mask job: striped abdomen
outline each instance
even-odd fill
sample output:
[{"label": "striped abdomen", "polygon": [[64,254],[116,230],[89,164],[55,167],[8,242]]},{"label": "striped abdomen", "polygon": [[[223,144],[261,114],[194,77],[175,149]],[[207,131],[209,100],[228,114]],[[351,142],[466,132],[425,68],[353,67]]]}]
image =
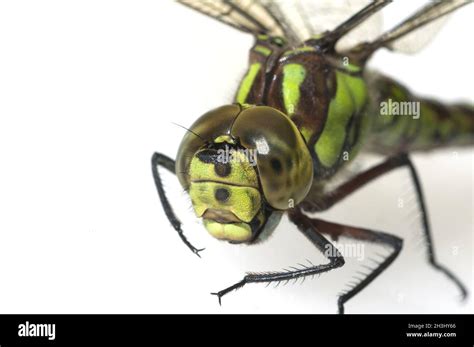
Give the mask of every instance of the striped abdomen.
[{"label": "striped abdomen", "polygon": [[461,146],[474,144],[474,105],[462,104],[455,104],[447,105],[434,100],[416,97],[400,84],[386,77],[379,75],[372,75],[370,79],[370,90],[372,94],[372,108],[373,123],[369,143],[369,149],[379,153],[390,154],[405,151],[405,152],[431,149],[448,146]]}]

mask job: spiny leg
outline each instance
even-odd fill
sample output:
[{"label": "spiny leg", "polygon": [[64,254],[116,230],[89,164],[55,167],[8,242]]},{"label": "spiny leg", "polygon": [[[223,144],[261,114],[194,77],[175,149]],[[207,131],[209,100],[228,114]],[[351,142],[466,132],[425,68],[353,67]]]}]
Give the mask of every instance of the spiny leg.
[{"label": "spiny leg", "polygon": [[305,200],[301,205],[304,210],[311,212],[323,211],[329,208],[366,184],[373,181],[384,174],[397,168],[405,166],[409,169],[412,180],[415,187],[419,207],[421,212],[423,229],[426,242],[429,263],[436,269],[443,273],[456,284],[461,293],[462,299],[466,298],[468,293],[465,287],[459,279],[448,269],[444,265],[439,264],[435,256],[429,221],[428,214],[418,174],[414,166],[409,157],[405,154],[401,154],[390,158],[384,162],[368,170],[357,175],[331,192],[327,193],[323,198],[318,199],[315,197],[309,200]]},{"label": "spiny leg", "polygon": [[340,235],[363,241],[366,241],[390,246],[392,248],[392,252],[374,267],[370,269],[370,273],[363,274],[367,276],[359,280],[359,282],[347,292],[342,295],[338,298],[338,309],[340,314],[344,313],[344,304],[362,290],[387,268],[393,262],[400,252],[402,248],[403,240],[393,235],[382,232],[375,231],[344,225],[329,222],[318,219],[311,219],[311,221],[314,226],[319,232],[330,235],[335,241]]},{"label": "spiny leg", "polygon": [[409,168],[411,177],[415,186],[417,198],[422,214],[422,222],[425,239],[427,247],[428,259],[429,263],[436,269],[443,273],[451,280],[456,284],[459,289],[461,293],[461,300],[465,300],[468,294],[467,290],[463,283],[457,277],[453,272],[443,265],[438,262],[435,256],[430,224],[429,221],[428,214],[422,189],[419,177],[415,168],[409,157],[407,155],[406,160],[406,164]]},{"label": "spiny leg", "polygon": [[181,223],[175,214],[166,196],[158,169],[158,165],[165,168],[174,174],[175,174],[175,161],[163,154],[155,152],[152,157],[152,171],[154,180],[158,193],[159,197],[165,213],[168,219],[174,228],[178,233],[181,239],[190,250],[198,256],[200,257],[199,252],[205,249],[198,249],[193,246],[187,239],[184,234],[181,228]]},{"label": "spiny leg", "polygon": [[219,304],[221,304],[221,298],[225,295],[232,291],[240,288],[249,283],[264,283],[287,281],[326,272],[344,265],[344,259],[338,250],[323,236],[316,230],[310,218],[304,215],[298,208],[288,212],[290,220],[296,224],[298,228],[318,249],[322,253],[329,259],[329,263],[320,265],[304,267],[293,271],[258,273],[248,273],[242,280],[227,288],[216,293],[210,293],[218,296]]}]

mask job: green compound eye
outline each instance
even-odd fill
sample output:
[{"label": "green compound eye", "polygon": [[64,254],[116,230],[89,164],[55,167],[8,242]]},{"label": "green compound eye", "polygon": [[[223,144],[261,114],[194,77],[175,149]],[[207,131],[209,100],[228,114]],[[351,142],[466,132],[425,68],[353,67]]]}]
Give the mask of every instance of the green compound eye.
[{"label": "green compound eye", "polygon": [[255,106],[243,110],[238,116],[233,124],[231,132],[232,136],[239,139],[242,146],[257,151],[257,166],[261,184],[265,198],[272,207],[279,210],[285,210],[303,200],[311,187],[313,178],[313,168],[311,155],[301,134],[291,120],[284,114],[273,108],[265,106]]}]

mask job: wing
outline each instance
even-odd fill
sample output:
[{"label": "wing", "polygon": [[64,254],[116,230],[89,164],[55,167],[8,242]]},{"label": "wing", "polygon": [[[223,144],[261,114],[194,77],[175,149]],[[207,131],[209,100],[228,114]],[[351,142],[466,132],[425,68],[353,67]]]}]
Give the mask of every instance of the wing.
[{"label": "wing", "polygon": [[244,32],[251,33],[255,35],[262,34],[266,34],[272,36],[282,36],[292,41],[297,41],[296,35],[287,24],[282,14],[278,12],[278,7],[260,1],[252,0],[178,0],[178,2],[210,17]]},{"label": "wing", "polygon": [[[261,0],[265,2],[277,4],[281,13],[285,14],[286,20],[298,37],[302,41],[319,34],[330,32],[334,34],[356,17],[353,23],[357,25],[347,27],[347,33],[339,38],[339,32],[336,36],[337,41],[336,49],[340,52],[346,51],[363,42],[375,42],[396,52],[409,53],[416,53],[425,47],[436,35],[446,23],[452,12],[465,5],[474,1],[470,0],[438,0],[410,1],[411,8],[416,9],[418,3],[424,4],[418,10],[391,30],[384,33],[383,22],[384,13],[380,10],[392,0],[305,0],[289,1]],[[401,1],[387,7],[388,11],[392,7],[399,5],[401,10],[411,12],[406,3]]]},{"label": "wing", "polygon": [[393,29],[383,33],[383,15],[379,10],[392,0],[178,0],[178,2],[234,28],[256,35],[261,34],[285,37],[289,44],[295,46],[313,37],[334,33],[334,41],[337,42],[336,49],[340,52],[347,52],[363,43],[364,49],[371,48],[371,52],[367,53],[367,57],[378,48],[385,47],[398,52],[413,53],[423,48],[435,35],[446,21],[447,14],[472,1],[470,0],[454,0],[428,1],[426,5]]},{"label": "wing", "polygon": [[[273,36],[284,36],[290,44],[295,46],[315,35],[335,28],[349,18],[355,13],[371,2],[371,0],[177,0],[182,4],[241,31],[251,33],[255,35],[262,34]],[[381,15],[375,15],[362,24],[354,31],[345,36],[342,45],[353,45],[361,41],[374,38],[382,32],[382,25]]]},{"label": "wing", "polygon": [[[442,28],[451,18],[453,14],[447,14],[472,1],[460,0],[457,1],[447,2],[445,6],[439,7],[434,11],[429,11],[422,20],[428,20],[428,17],[437,18],[425,25],[423,25],[389,44],[388,48],[394,51],[409,54],[416,53],[421,50],[431,42]],[[428,5],[416,13],[429,10]]]},{"label": "wing", "polygon": [[364,48],[370,53],[382,47],[388,48],[394,51],[412,53],[418,51],[425,46],[435,35],[446,22],[447,15],[461,7],[472,2],[471,0],[445,0],[443,1],[433,1],[428,3],[398,25],[383,34],[376,39],[366,44]]},{"label": "wing", "polygon": [[342,49],[352,47],[365,40],[369,40],[374,39],[382,33],[383,27],[383,22],[382,13],[377,10],[386,5],[390,1],[382,0],[297,0],[282,0],[278,1],[272,0],[263,0],[279,7],[280,12],[284,14],[287,22],[296,34],[300,42],[306,41],[311,38],[320,36],[324,33],[335,31],[346,23],[355,15],[371,4],[376,4],[369,14],[363,17],[363,22],[356,21],[356,25],[350,28],[350,30],[342,36],[337,45],[337,49]]}]

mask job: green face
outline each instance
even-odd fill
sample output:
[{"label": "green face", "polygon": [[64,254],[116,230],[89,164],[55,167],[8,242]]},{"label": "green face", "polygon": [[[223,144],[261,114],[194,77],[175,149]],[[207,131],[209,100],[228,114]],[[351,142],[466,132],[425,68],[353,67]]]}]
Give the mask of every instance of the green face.
[{"label": "green face", "polygon": [[256,241],[266,237],[276,226],[283,212],[301,202],[307,194],[311,186],[313,177],[313,165],[310,153],[302,136],[291,120],[278,110],[266,106],[240,105],[233,104],[219,107],[201,116],[191,127],[184,137],[179,148],[176,163],[176,174],[183,188],[189,192],[196,215],[203,220],[206,228],[213,237],[235,243]]},{"label": "green face", "polygon": [[199,150],[192,158],[189,170],[190,180],[189,192],[196,215],[202,218],[206,228],[213,237],[235,243],[252,241],[265,221],[265,215],[263,209],[263,205],[254,158],[251,151],[240,148],[226,142],[216,143],[209,148]]}]

